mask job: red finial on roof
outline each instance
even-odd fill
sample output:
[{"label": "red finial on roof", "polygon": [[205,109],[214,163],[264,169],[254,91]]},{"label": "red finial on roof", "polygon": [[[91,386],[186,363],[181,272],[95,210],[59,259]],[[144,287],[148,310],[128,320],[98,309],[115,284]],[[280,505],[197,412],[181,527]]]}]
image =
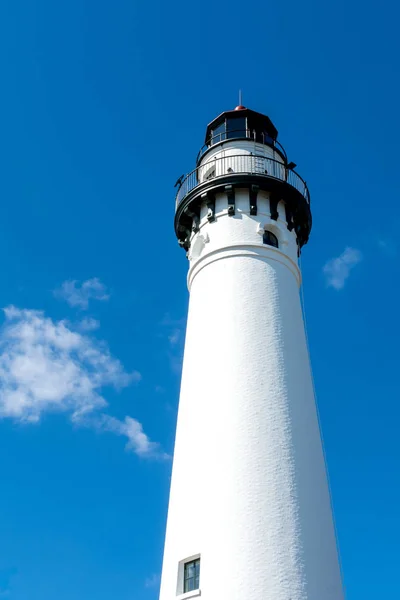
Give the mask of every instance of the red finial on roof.
[{"label": "red finial on roof", "polygon": [[234,110],[236,111],[241,110],[246,110],[246,107],[242,105],[238,105]]}]

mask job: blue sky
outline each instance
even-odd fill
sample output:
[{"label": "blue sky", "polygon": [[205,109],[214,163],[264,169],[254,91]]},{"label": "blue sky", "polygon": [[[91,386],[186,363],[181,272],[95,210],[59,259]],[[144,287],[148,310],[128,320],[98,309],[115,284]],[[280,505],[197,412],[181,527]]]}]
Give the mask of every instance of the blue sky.
[{"label": "blue sky", "polygon": [[153,600],[157,598],[168,493],[187,302],[186,260],[173,235],[174,183],[181,173],[191,170],[207,124],[216,115],[237,105],[238,88],[242,88],[244,105],[269,115],[280,132],[280,140],[311,189],[314,229],[302,258],[308,330],[348,600],[400,597],[398,570],[400,527],[398,354],[399,322],[398,244],[400,180],[398,174],[399,107],[398,62],[398,6],[393,2],[339,1],[329,4],[313,1],[274,3],[257,0],[249,7],[236,0],[204,3],[71,0],[67,4],[45,0],[3,0],[0,10],[1,118],[0,239],[1,271],[0,304],[4,309],[0,338],[0,598],[15,600],[109,600]]}]

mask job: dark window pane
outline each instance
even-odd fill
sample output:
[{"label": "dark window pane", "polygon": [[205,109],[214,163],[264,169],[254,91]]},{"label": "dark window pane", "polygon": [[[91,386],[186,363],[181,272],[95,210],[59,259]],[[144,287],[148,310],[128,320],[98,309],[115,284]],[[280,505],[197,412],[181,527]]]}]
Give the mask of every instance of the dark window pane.
[{"label": "dark window pane", "polygon": [[246,137],[246,117],[239,117],[241,118],[227,119],[227,138],[235,138]]},{"label": "dark window pane", "polygon": [[189,563],[187,566],[187,577],[190,578],[194,577],[195,573],[195,567],[194,563]]},{"label": "dark window pane", "polygon": [[273,145],[273,140],[271,136],[266,132],[264,132],[264,143],[268,145]]},{"label": "dark window pane", "polygon": [[200,560],[201,559],[197,559],[197,560],[189,562],[184,565],[184,593],[199,589]]},{"label": "dark window pane", "polygon": [[264,244],[272,246],[278,248],[278,240],[276,236],[271,232],[266,230],[263,235],[263,242]]},{"label": "dark window pane", "polygon": [[256,141],[262,143],[266,145],[274,145],[274,142],[271,136],[265,131],[261,131],[257,130],[256,133]]},{"label": "dark window pane", "polygon": [[190,591],[194,591],[192,590],[196,589],[194,583],[194,578],[191,578],[187,580],[187,586],[185,591],[189,592]]},{"label": "dark window pane", "polygon": [[212,130],[211,135],[211,145],[215,144],[225,139],[226,139],[226,132],[225,134],[226,129],[225,124],[225,120],[224,122],[219,125],[219,126]]}]

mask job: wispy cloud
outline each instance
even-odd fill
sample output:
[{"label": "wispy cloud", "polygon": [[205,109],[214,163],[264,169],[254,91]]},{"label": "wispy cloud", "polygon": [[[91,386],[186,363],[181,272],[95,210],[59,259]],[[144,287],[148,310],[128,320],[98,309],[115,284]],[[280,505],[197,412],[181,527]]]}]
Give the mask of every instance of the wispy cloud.
[{"label": "wispy cloud", "polygon": [[99,342],[88,334],[74,329],[67,321],[54,321],[41,311],[21,309],[11,306],[4,310],[5,322],[0,330],[0,418],[10,418],[22,422],[38,422],[45,412],[67,412],[74,423],[86,426],[90,423],[104,431],[111,431],[127,438],[127,448],[142,457],[154,457],[161,453],[156,443],[150,441],[139,422],[128,416],[122,421],[103,413],[108,404],[103,395],[103,389],[108,386],[120,389],[140,380],[141,376],[138,372],[127,373],[118,359],[114,358],[104,342]]},{"label": "wispy cloud", "polygon": [[339,290],[343,288],[349,276],[351,271],[362,259],[362,253],[357,249],[347,247],[341,255],[328,261],[323,268],[326,279],[327,286],[332,287],[337,290]]},{"label": "wispy cloud", "polygon": [[107,301],[109,298],[106,287],[98,278],[92,278],[81,283],[76,280],[69,280],[62,283],[61,287],[55,290],[54,293],[56,297],[65,300],[71,307],[78,307],[82,309],[87,309],[90,300]]},{"label": "wispy cloud", "polygon": [[100,325],[99,321],[93,318],[89,317],[83,319],[77,324],[77,328],[81,331],[86,332],[88,332],[96,330],[100,327]]},{"label": "wispy cloud", "polygon": [[160,575],[158,574],[153,574],[152,576],[147,578],[145,581],[145,587],[148,588],[153,588],[158,586],[160,582]]},{"label": "wispy cloud", "polygon": [[13,578],[17,572],[17,568],[9,568],[7,569],[0,569],[0,598],[8,598],[11,593],[11,583]]},{"label": "wispy cloud", "polygon": [[161,336],[168,339],[168,356],[172,370],[176,373],[180,373],[182,369],[183,355],[184,346],[185,318],[177,319],[173,319],[169,314],[165,314],[161,324],[162,331]]},{"label": "wispy cloud", "polygon": [[377,240],[378,247],[382,253],[391,258],[394,258],[397,254],[397,248],[396,243],[392,240],[394,239],[385,238],[381,238]]},{"label": "wispy cloud", "polygon": [[178,328],[174,328],[168,336],[168,340],[171,346],[176,346],[179,342],[181,338],[182,334],[182,330]]},{"label": "wispy cloud", "polygon": [[95,426],[101,431],[106,431],[111,432],[117,435],[125,436],[128,440],[126,445],[126,449],[133,452],[139,456],[145,458],[152,458],[164,460],[170,458],[168,454],[164,453],[161,449],[159,444],[150,440],[144,431],[141,423],[135,419],[128,416],[122,421],[106,414],[102,414],[96,419]]}]

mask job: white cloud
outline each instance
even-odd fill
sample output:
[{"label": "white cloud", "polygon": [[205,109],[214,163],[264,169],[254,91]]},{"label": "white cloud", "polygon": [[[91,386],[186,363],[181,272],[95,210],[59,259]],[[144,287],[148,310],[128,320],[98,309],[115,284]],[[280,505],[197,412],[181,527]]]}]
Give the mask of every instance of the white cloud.
[{"label": "white cloud", "polygon": [[108,415],[103,414],[93,423],[97,429],[111,432],[115,434],[125,436],[128,440],[126,446],[127,450],[132,451],[140,457],[147,458],[168,459],[169,455],[161,451],[159,444],[150,440],[143,430],[142,424],[134,418],[127,416],[124,420],[120,420]]},{"label": "white cloud", "polygon": [[69,280],[62,283],[61,287],[54,292],[55,296],[64,300],[72,307],[78,307],[84,309],[88,309],[89,300],[94,299],[94,300],[105,301],[109,299],[109,294],[107,293],[106,286],[97,278],[93,278],[80,283],[75,280]]},{"label": "white cloud", "polygon": [[362,259],[362,255],[360,251],[351,247],[347,247],[339,257],[329,260],[322,269],[325,275],[327,285],[337,290],[339,290],[343,288],[347,279],[349,276],[351,271]]},{"label": "white cloud", "polygon": [[105,343],[98,342],[86,334],[73,330],[67,321],[55,321],[45,316],[42,311],[23,310],[10,306],[4,310],[5,322],[0,331],[0,418],[9,418],[24,422],[38,422],[44,412],[66,412],[75,423],[86,426],[91,425],[106,431],[111,431],[127,438],[127,447],[141,457],[164,457],[156,443],[150,441],[139,422],[128,416],[122,421],[101,412],[108,406],[102,393],[103,387],[110,386],[119,389],[141,379],[138,372],[126,373],[121,363],[111,355]]},{"label": "white cloud", "polygon": [[54,322],[40,311],[22,310],[10,306],[4,310],[6,321],[1,331],[0,340],[0,416],[14,417],[21,420],[38,421],[42,412],[49,410],[62,411],[70,411],[75,418],[81,414],[106,406],[106,402],[101,394],[101,387],[108,385],[119,388],[128,385],[138,374],[127,374],[118,360],[112,357],[105,345],[97,343],[87,336],[72,330],[65,321]]}]

